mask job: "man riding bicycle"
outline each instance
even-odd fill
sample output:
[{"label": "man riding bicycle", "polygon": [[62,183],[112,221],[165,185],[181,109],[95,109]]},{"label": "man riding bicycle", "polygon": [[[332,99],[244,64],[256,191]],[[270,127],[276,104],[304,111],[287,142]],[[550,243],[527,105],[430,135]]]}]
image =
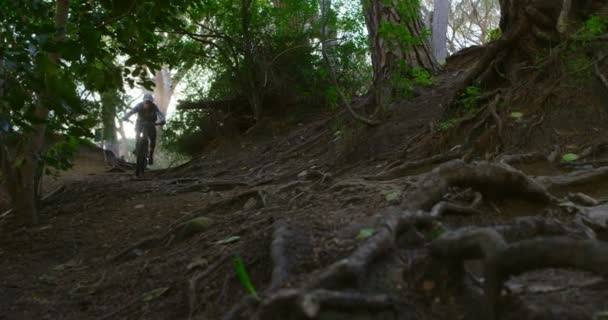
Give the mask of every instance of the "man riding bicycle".
[{"label": "man riding bicycle", "polygon": [[143,130],[147,130],[145,132],[150,141],[148,161],[151,166],[153,163],[153,156],[156,143],[156,130],[155,126],[157,123],[161,125],[165,123],[165,117],[156,104],[154,104],[154,100],[152,94],[144,94],[143,101],[139,103],[122,118],[123,121],[127,121],[133,114],[137,113],[137,118],[135,126],[136,136],[136,145],[138,145],[141,134]]}]

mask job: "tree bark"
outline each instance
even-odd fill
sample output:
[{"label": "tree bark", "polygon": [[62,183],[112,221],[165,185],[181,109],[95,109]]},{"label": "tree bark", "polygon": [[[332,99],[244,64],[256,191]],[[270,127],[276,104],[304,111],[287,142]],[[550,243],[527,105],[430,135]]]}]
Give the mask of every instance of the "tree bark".
[{"label": "tree bark", "polygon": [[434,0],[434,8],[432,22],[432,33],[431,44],[434,56],[437,61],[441,63],[445,61],[447,56],[447,34],[448,20],[450,9],[450,0]]},{"label": "tree bark", "polygon": [[321,18],[323,22],[321,25],[322,50],[327,54],[331,68],[335,70],[337,59],[334,51],[333,50],[337,45],[337,33],[335,27],[329,24],[330,18],[332,14],[332,0],[321,0],[320,4],[321,10]]},{"label": "tree bark", "polygon": [[[23,149],[18,149],[16,144],[12,153],[9,149],[11,146],[4,144],[2,154],[2,170],[8,181],[8,190],[11,197],[12,205],[16,215],[25,223],[32,225],[38,223],[38,214],[36,206],[36,173],[37,169],[40,164],[40,155],[44,148],[46,128],[46,123],[49,113],[49,109],[44,105],[45,101],[46,92],[41,92],[35,104],[33,117],[36,119],[30,131],[19,137],[15,137],[25,141]],[[56,11],[54,19],[57,31],[55,35],[55,42],[61,42],[65,39],[66,27],[69,9],[70,0],[58,0],[56,4]],[[60,58],[58,54],[49,54],[49,60],[53,63],[57,64]]]},{"label": "tree bark", "polygon": [[[376,102],[377,106],[381,106],[388,100],[397,96],[392,83],[403,76],[403,63],[408,68],[421,68],[431,72],[437,72],[439,68],[430,48],[425,32],[424,24],[420,17],[418,0],[393,0],[389,2],[378,0],[363,0],[364,13],[370,41],[371,55],[374,73],[373,78]],[[408,41],[402,41],[405,37]]]},{"label": "tree bark", "polygon": [[253,4],[253,0],[241,0],[241,18],[243,37],[243,54],[245,78],[245,91],[255,119],[256,121],[260,120],[262,112],[262,100],[261,89],[258,85],[257,74],[257,66],[255,62],[253,37],[250,30],[251,12]]},{"label": "tree bark", "polygon": [[155,101],[160,110],[163,114],[167,113],[174,91],[175,87],[173,83],[168,65],[163,65],[161,70],[156,71],[154,80],[155,84],[153,95],[154,95]]}]

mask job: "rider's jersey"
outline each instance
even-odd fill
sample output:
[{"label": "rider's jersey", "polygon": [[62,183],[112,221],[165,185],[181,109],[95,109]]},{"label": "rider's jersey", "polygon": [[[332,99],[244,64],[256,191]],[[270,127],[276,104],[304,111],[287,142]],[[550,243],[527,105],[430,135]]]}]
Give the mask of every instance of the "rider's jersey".
[{"label": "rider's jersey", "polygon": [[156,104],[152,103],[151,107],[146,110],[144,107],[144,103],[142,101],[138,104],[125,115],[125,118],[129,118],[133,114],[137,113],[137,119],[136,124],[149,123],[164,122],[165,119],[163,113],[161,112]]}]

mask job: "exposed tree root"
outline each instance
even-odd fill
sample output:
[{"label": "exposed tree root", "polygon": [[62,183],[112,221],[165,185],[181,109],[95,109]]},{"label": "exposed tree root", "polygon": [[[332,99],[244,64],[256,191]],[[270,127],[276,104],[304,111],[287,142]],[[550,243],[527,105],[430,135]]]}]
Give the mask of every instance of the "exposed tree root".
[{"label": "exposed tree root", "polygon": [[536,152],[533,152],[524,154],[506,155],[502,155],[497,158],[497,162],[510,165],[526,163],[532,163],[538,161],[546,160],[546,157],[542,153]]},{"label": "exposed tree root", "polygon": [[484,319],[496,319],[495,308],[504,282],[511,276],[534,270],[549,268],[571,268],[593,272],[599,275],[608,275],[608,243],[591,240],[576,240],[562,237],[525,240],[508,245],[502,236],[495,230],[488,228],[466,228],[445,234],[431,243],[430,250],[433,255],[445,259],[460,261],[478,259],[484,259],[484,292],[485,298],[483,314]]},{"label": "exposed tree root", "polygon": [[[440,165],[430,172],[407,178],[414,190],[408,190],[407,198],[402,205],[405,210],[390,206],[381,216],[372,236],[367,239],[348,256],[315,273],[295,289],[282,289],[290,276],[292,265],[289,256],[289,244],[294,232],[282,221],[276,223],[271,246],[271,255],[274,265],[270,283],[260,303],[247,297],[237,303],[225,319],[237,319],[254,314],[255,319],[311,319],[319,316],[323,307],[359,308],[389,310],[396,304],[389,296],[355,293],[365,285],[364,281],[372,268],[379,261],[396,252],[398,237],[407,231],[424,224],[428,226],[439,217],[449,214],[482,214],[479,208],[484,198],[516,196],[547,204],[557,203],[558,199],[550,193],[544,185],[508,164],[543,159],[538,154],[511,155],[500,158],[503,163],[483,162],[467,163],[461,160],[453,160]],[[449,261],[448,267],[461,264],[465,260],[482,259],[485,266],[485,281],[480,283],[484,291],[483,315],[485,319],[493,319],[501,288],[509,276],[540,268],[553,267],[572,267],[600,273],[601,268],[589,265],[595,263],[608,268],[608,246],[595,241],[574,239],[587,237],[577,225],[563,224],[556,220],[537,217],[520,218],[513,224],[496,226],[492,228],[468,228],[445,233],[428,245],[431,255]],[[341,182],[331,187],[332,191],[353,186],[378,188],[378,183],[362,181],[354,183]],[[573,238],[554,238],[525,240],[539,235],[558,236],[566,235]],[[578,181],[586,178],[577,176],[571,179]],[[464,268],[460,268],[461,275],[466,275]],[[456,204],[463,201],[469,205]]]},{"label": "exposed tree root", "polygon": [[225,207],[230,206],[235,204],[233,203],[242,203],[248,199],[254,197],[259,198],[262,202],[266,201],[263,198],[263,190],[259,188],[254,188],[249,190],[241,192],[231,197],[212,203],[205,207],[200,209],[195,210],[176,221],[171,227],[172,229],[186,222],[202,215],[207,215],[216,210]]},{"label": "exposed tree root", "polygon": [[545,203],[556,202],[556,198],[548,192],[546,188],[520,171],[506,165],[487,162],[466,163],[458,159],[439,166],[429,173],[421,175],[416,185],[419,190],[410,194],[403,206],[412,209],[428,210],[445,195],[449,187],[469,187],[481,191],[484,195],[494,196],[498,195],[502,197],[509,196],[521,196],[528,199]]},{"label": "exposed tree root", "polygon": [[496,110],[496,108],[501,98],[500,94],[497,94],[493,101],[488,105],[488,109],[493,118],[496,123],[497,127],[497,134],[499,143],[498,148],[501,149],[504,143],[503,132],[503,124],[501,119]]},{"label": "exposed tree root", "polygon": [[202,192],[215,191],[227,191],[232,190],[238,187],[246,187],[250,185],[246,182],[238,181],[227,181],[218,180],[214,181],[203,182],[184,187],[177,190],[176,193]]},{"label": "exposed tree root", "polygon": [[498,40],[488,45],[486,51],[474,68],[469,71],[465,78],[461,83],[457,91],[460,92],[475,82],[490,66],[501,52],[510,51],[514,42],[518,40],[519,36],[526,31],[528,25],[522,24],[517,24],[515,28],[511,28]]},{"label": "exposed tree root", "polygon": [[271,246],[271,256],[274,267],[272,273],[271,281],[268,287],[267,291],[273,291],[282,286],[287,280],[289,276],[289,271],[290,265],[287,252],[286,252],[289,240],[292,236],[292,232],[287,224],[283,221],[276,221],[274,227],[273,238]]},{"label": "exposed tree root", "polygon": [[365,294],[357,292],[334,291],[323,289],[306,290],[290,289],[286,289],[277,292],[269,297],[261,304],[257,319],[266,319],[270,320],[275,319],[316,319],[319,315],[322,307],[336,308],[341,309],[361,309],[369,311],[390,310],[395,308],[395,301],[386,295]]},{"label": "exposed tree root", "polygon": [[405,176],[409,171],[429,165],[441,163],[462,157],[462,153],[446,153],[437,155],[427,158],[404,163],[387,171],[378,174],[374,176],[368,176],[364,177],[365,180],[374,181],[383,181],[396,179]]},{"label": "exposed tree root", "polygon": [[590,207],[597,206],[601,203],[600,202],[592,197],[580,192],[576,193],[569,193],[567,197],[570,200],[581,205]]},{"label": "exposed tree root", "polygon": [[585,184],[591,183],[600,180],[605,180],[608,176],[608,167],[603,167],[601,168],[593,169],[589,170],[579,171],[574,172],[563,175],[553,176],[545,176],[537,177],[534,179],[548,189],[562,188]]},{"label": "exposed tree root", "polygon": [[407,211],[402,212],[396,208],[390,208],[377,228],[375,234],[367,240],[352,253],[349,257],[342,259],[328,267],[323,271],[314,279],[308,283],[307,288],[324,288],[329,289],[357,285],[361,277],[367,270],[368,266],[378,258],[384,255],[395,248],[395,242],[397,235],[403,231],[406,227],[425,219],[429,219],[429,215]]},{"label": "exposed tree root", "polygon": [[602,73],[597,64],[594,65],[594,70],[597,77],[600,79],[606,90],[608,90],[608,78]]},{"label": "exposed tree root", "polygon": [[513,223],[505,225],[492,226],[492,229],[496,230],[506,241],[513,242],[540,236],[563,236],[567,235],[578,236],[582,233],[580,229],[565,224],[556,219],[539,217],[540,216],[533,216],[529,217],[521,217],[516,219]]},{"label": "exposed tree root", "polygon": [[441,201],[432,207],[430,214],[433,217],[439,217],[444,215],[448,213],[452,214],[473,215],[482,215],[482,212],[477,208],[482,204],[483,197],[480,192],[475,192],[473,201],[467,206],[465,206],[445,201]]},{"label": "exposed tree root", "polygon": [[231,257],[231,255],[225,255],[217,261],[212,265],[205,270],[197,273],[188,281],[187,286],[187,293],[189,309],[189,315],[188,319],[192,319],[192,318],[197,310],[198,305],[197,300],[197,294],[199,290],[198,286],[200,281],[203,280],[210,274],[216,270],[228,261]]}]

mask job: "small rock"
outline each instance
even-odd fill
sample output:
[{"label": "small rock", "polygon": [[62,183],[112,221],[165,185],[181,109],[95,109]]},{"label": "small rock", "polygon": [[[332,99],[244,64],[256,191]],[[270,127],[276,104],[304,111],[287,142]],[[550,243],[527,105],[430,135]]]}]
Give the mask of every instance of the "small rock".
[{"label": "small rock", "polygon": [[400,203],[401,197],[402,194],[400,190],[392,190],[385,193],[385,198],[388,204],[392,205],[396,205]]},{"label": "small rock", "polygon": [[194,269],[195,268],[202,268],[206,267],[209,263],[210,262],[206,259],[202,257],[198,257],[194,259],[193,260],[192,262],[188,264],[187,269],[190,270]]},{"label": "small rock", "polygon": [[135,205],[134,208],[137,209],[142,209],[146,206],[143,204],[137,204],[139,205]]},{"label": "small rock", "polygon": [[145,253],[144,251],[138,248],[136,248],[132,250],[133,255],[138,256],[136,257],[140,257],[144,255]]},{"label": "small rock", "polygon": [[249,198],[249,199],[244,205],[243,210],[247,211],[252,210],[258,207],[258,202],[256,198],[252,197],[253,198]]},{"label": "small rock", "polygon": [[298,178],[301,179],[306,179],[307,175],[308,175],[308,171],[305,170],[298,174]]},{"label": "small rock", "polygon": [[175,241],[181,241],[187,239],[197,234],[199,234],[209,229],[212,222],[212,220],[208,218],[204,217],[197,217],[180,225],[175,232]]}]

